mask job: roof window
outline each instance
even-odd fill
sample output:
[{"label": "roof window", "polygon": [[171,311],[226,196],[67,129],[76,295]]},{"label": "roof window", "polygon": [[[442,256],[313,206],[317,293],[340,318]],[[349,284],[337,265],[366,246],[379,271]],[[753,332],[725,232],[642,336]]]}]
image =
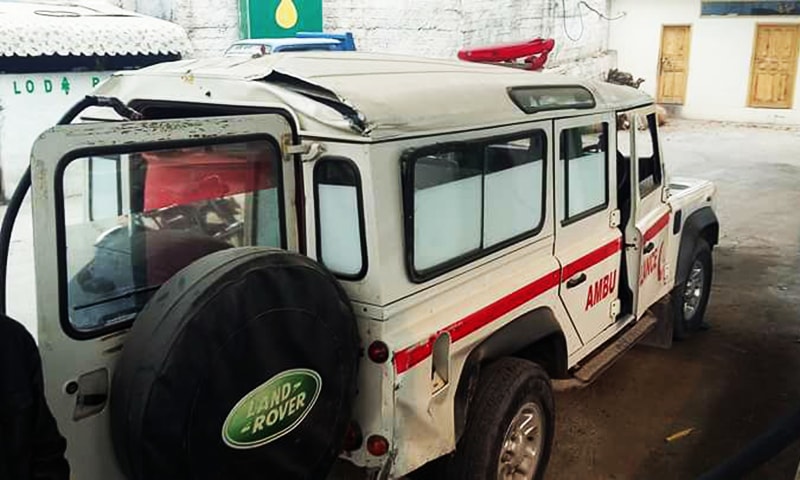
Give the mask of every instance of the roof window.
[{"label": "roof window", "polygon": [[593,109],[596,105],[594,97],[590,91],[584,87],[578,86],[550,86],[548,87],[515,87],[509,89],[509,95],[512,100],[523,112],[530,114],[552,110],[579,109]]}]

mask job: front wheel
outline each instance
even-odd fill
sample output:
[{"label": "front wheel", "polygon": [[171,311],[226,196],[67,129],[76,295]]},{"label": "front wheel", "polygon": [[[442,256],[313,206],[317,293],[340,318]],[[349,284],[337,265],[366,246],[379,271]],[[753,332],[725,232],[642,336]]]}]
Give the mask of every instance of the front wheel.
[{"label": "front wheel", "polygon": [[683,339],[691,332],[701,329],[703,325],[703,320],[710,294],[713,266],[712,261],[711,248],[705,239],[699,238],[697,240],[686,279],[673,289],[673,318],[674,338]]},{"label": "front wheel", "polygon": [[505,358],[497,361],[483,371],[474,400],[470,404],[466,427],[447,471],[449,480],[469,478],[483,480],[531,480],[543,478],[553,442],[554,430],[554,404],[550,380],[545,371],[537,364],[517,358]]}]

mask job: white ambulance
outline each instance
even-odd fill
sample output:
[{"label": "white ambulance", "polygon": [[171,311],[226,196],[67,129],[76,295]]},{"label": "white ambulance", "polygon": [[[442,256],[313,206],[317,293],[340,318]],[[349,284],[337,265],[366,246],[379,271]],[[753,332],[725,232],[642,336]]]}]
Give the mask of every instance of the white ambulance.
[{"label": "white ambulance", "polygon": [[[78,480],[322,479],[347,472],[348,478],[398,479],[433,461],[442,478],[461,479],[542,479],[554,440],[554,390],[584,387],[632,345],[644,339],[665,345],[701,326],[712,280],[712,249],[720,237],[711,182],[666,178],[653,100],[632,88],[488,65],[352,52],[308,52],[168,63],[115,75],[69,115],[108,120],[56,126],[35,143],[31,163],[39,332],[49,403],[68,442],[68,459]],[[620,114],[632,122],[630,130],[617,129]]]}]

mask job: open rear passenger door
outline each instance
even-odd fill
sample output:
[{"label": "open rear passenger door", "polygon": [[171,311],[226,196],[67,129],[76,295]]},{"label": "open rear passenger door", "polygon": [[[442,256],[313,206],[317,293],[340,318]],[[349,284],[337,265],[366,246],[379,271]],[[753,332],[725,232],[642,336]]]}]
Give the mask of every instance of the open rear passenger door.
[{"label": "open rear passenger door", "polygon": [[248,116],[86,124],[59,126],[45,132],[35,143],[31,162],[39,334],[49,404],[68,443],[67,455],[76,478],[122,479],[112,447],[108,410],[111,379],[127,332],[138,313],[162,283],[179,270],[208,253],[233,246],[261,245],[297,251],[298,237],[295,204],[295,170],[285,146],[296,142],[295,130],[289,116],[280,113]]},{"label": "open rear passenger door", "polygon": [[584,344],[590,343],[615,324],[620,311],[619,290],[618,286],[621,261],[622,235],[617,225],[615,180],[617,167],[612,160],[616,142],[609,135],[613,117],[609,115],[593,115],[555,121],[557,163],[555,168],[557,217],[555,254],[561,264],[560,296]]}]

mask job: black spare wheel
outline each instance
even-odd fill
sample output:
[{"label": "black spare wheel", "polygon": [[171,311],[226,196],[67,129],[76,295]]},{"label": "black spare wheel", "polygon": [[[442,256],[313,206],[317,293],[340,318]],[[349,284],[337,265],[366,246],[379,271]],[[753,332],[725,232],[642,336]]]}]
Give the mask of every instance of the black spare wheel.
[{"label": "black spare wheel", "polygon": [[113,379],[110,409],[114,446],[121,467],[129,480],[234,479],[323,479],[336,458],[349,421],[355,392],[359,342],[355,319],[348,299],[336,280],[320,265],[305,257],[278,250],[251,247],[224,250],[202,258],[178,273],[160,288],[139,315],[127,339]]}]

